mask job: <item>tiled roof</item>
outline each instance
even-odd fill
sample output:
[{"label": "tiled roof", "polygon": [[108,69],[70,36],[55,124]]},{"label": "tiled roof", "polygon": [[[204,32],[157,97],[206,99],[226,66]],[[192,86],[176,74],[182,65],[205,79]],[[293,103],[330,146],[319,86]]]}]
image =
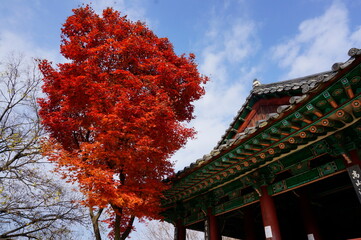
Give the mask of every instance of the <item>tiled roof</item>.
[{"label": "tiled roof", "polygon": [[313,88],[315,87],[317,83],[328,77],[332,74],[332,71],[327,71],[329,72],[324,72],[304,77],[289,80],[285,81],[267,84],[261,84],[257,86],[256,86],[252,89],[251,94],[258,94],[258,95],[270,93],[280,92],[299,89],[301,88],[303,92]]},{"label": "tiled roof", "polygon": [[[206,154],[201,158],[197,160],[189,166],[180,171],[176,172],[178,177],[193,171],[195,168],[205,164],[223,151],[228,149],[233,146],[238,144],[248,136],[254,133],[260,128],[264,127],[264,124],[271,120],[277,120],[281,114],[290,110],[292,106],[304,100],[310,92],[314,91],[322,83],[327,82],[332,79],[337,73],[351,64],[354,60],[356,56],[361,55],[361,49],[351,48],[348,53],[351,58],[347,61],[343,63],[336,63],[332,65],[332,70],[299,78],[267,84],[260,84],[258,80],[255,79],[254,86],[242,107],[240,109],[234,119],[217,145],[209,154]],[[255,127],[246,128],[243,132],[237,133],[235,137],[231,139],[226,139],[229,133],[236,130],[233,127],[248,105],[251,99],[255,97],[270,94],[284,93],[286,92],[291,93],[292,96],[289,101],[289,105],[283,105],[278,107],[277,112],[268,114],[265,119],[258,121]],[[292,95],[296,92],[301,93],[298,95]]]},{"label": "tiled roof", "polygon": [[[301,92],[302,94],[306,94],[311,91],[317,87],[319,83],[328,81],[330,79],[338,72],[336,71],[328,71],[303,77],[284,81],[267,84],[258,84],[254,86],[242,107],[240,109],[227,130],[218,143],[216,148],[220,147],[225,140],[229,132],[233,130],[233,127],[248,105],[251,99],[257,96],[278,93],[282,93],[286,92],[292,94],[292,95],[296,92]],[[290,105],[281,106],[277,109],[277,113],[269,113],[265,120],[277,117],[279,113],[286,111]],[[294,104],[299,102],[303,97],[295,95],[290,99],[290,104]],[[257,123],[261,124],[262,122]]]}]

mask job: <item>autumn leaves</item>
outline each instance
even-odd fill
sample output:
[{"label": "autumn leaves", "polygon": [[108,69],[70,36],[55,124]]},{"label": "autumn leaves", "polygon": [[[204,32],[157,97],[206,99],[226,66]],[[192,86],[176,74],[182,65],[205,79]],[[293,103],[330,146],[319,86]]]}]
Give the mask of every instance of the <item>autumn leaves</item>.
[{"label": "autumn leaves", "polygon": [[74,14],[67,19],[62,29],[61,53],[68,59],[68,63],[58,64],[56,69],[46,60],[41,61],[39,66],[44,76],[43,92],[47,95],[40,100],[42,122],[50,134],[50,147],[46,153],[50,159],[58,164],[58,170],[71,181],[77,182],[86,199],[83,203],[91,208],[108,209],[115,239],[124,239],[132,226],[129,221],[135,217],[142,218],[159,218],[161,193],[168,187],[162,180],[173,173],[172,166],[168,159],[173,153],[185,144],[187,140],[194,135],[194,131],[184,125],[184,121],[190,121],[193,117],[193,107],[192,102],[200,98],[204,93],[202,86],[208,79],[198,73],[193,54],[178,56],[174,53],[172,46],[166,38],[159,38],[142,23],[130,21],[111,8],[104,10],[101,17],[88,6],[74,9]]}]

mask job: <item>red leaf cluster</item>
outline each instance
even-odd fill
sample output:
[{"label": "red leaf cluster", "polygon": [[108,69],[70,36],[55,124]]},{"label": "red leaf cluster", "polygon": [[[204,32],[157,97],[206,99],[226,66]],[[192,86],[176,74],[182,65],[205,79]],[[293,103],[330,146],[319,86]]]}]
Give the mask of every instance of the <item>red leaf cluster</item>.
[{"label": "red leaf cluster", "polygon": [[165,38],[159,38],[142,23],[130,21],[111,8],[104,10],[101,17],[88,6],[72,10],[74,14],[67,19],[62,29],[61,53],[69,61],[54,68],[46,59],[40,62],[39,67],[44,76],[43,91],[46,97],[39,100],[42,123],[49,132],[51,138],[46,152],[50,158],[58,164],[70,181],[77,182],[87,197],[86,205],[104,207],[110,204],[126,210],[127,214],[139,217],[156,217],[159,210],[161,193],[168,187],[161,181],[172,173],[172,165],[167,159],[194,135],[194,130],[184,126],[184,122],[193,119],[193,107],[192,102],[200,98],[204,93],[203,85],[208,79],[198,73],[193,54],[178,56],[174,53],[172,44]]}]

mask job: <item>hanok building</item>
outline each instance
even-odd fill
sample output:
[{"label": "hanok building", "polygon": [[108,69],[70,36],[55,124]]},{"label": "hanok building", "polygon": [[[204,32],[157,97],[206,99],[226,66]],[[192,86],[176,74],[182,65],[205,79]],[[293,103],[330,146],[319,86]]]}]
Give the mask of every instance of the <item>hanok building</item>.
[{"label": "hanok building", "polygon": [[205,232],[205,239],[218,240],[223,236],[250,240],[267,239],[278,240],[282,239],[291,240],[340,240],[361,238],[361,173],[360,169],[361,149],[361,49],[352,49],[348,52],[351,58],[347,62],[334,64],[331,71],[291,80],[269,84],[261,84],[255,80],[251,93],[217,146],[211,152],[176,174],[172,181],[172,187],[164,194],[165,220],[176,225],[175,240],[185,240],[186,228]]}]

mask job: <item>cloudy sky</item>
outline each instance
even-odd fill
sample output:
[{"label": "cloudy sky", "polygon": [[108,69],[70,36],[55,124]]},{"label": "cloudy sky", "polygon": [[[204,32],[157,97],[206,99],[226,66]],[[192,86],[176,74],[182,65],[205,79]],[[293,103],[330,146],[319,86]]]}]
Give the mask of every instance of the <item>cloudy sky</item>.
[{"label": "cloudy sky", "polygon": [[[282,0],[270,1],[256,0],[250,1],[240,0],[93,0],[92,6],[99,13],[106,7],[110,6],[120,11],[131,19],[144,21],[159,37],[168,37],[173,44],[176,53],[196,53],[200,73],[210,76],[211,80],[206,87],[207,94],[196,104],[196,118],[191,124],[198,132],[197,138],[191,141],[171,159],[175,162],[176,171],[182,169],[197,159],[210,152],[220,139],[250,91],[253,79],[257,78],[263,83],[275,82],[329,70],[333,63],[347,60],[347,50],[352,47],[361,47],[361,16],[358,11],[361,7],[361,0],[313,0],[291,1]],[[21,52],[29,57],[46,58],[56,63],[65,61],[59,53],[60,29],[66,18],[72,14],[72,9],[92,1],[82,0],[1,0],[0,11],[0,57],[6,56],[10,51]]]},{"label": "cloudy sky", "polygon": [[[352,47],[361,47],[361,0],[301,0],[297,1],[287,0],[276,0],[272,1],[256,0],[249,1],[243,0],[93,0],[92,7],[100,13],[103,8],[110,6],[120,11],[131,19],[144,21],[160,37],[168,37],[173,44],[176,53],[196,53],[200,73],[210,76],[211,80],[206,87],[207,94],[195,104],[197,117],[191,124],[198,132],[197,139],[191,141],[172,158],[175,163],[176,170],[180,170],[210,151],[216,145],[250,92],[253,79],[257,78],[263,83],[281,81],[329,70],[333,63],[347,61],[347,51]],[[65,61],[59,53],[60,29],[66,18],[72,14],[72,9],[90,1],[82,0],[0,0],[0,59],[12,51],[21,52],[29,57],[46,58],[56,63]]]}]

